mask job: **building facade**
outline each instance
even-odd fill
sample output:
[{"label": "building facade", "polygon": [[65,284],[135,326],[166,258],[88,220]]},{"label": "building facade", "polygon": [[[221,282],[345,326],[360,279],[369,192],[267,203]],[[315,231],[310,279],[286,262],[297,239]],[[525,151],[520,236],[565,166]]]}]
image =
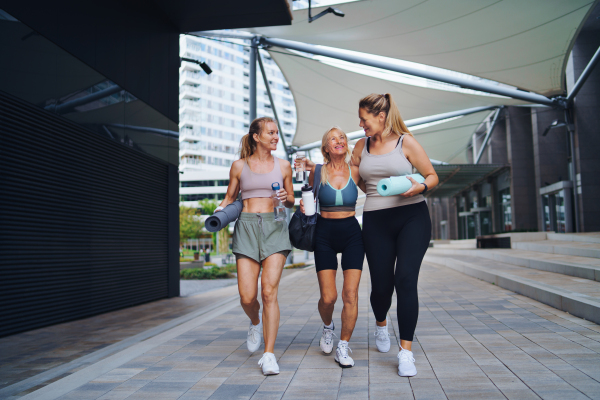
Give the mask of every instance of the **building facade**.
[{"label": "building facade", "polygon": [[[575,98],[574,104],[567,112],[547,107],[507,107],[502,110],[480,162],[481,166],[470,167],[490,170],[449,196],[438,196],[434,190],[428,198],[433,227],[433,239],[470,239],[480,235],[515,231],[584,232],[600,231],[600,207],[596,204],[600,194],[600,180],[597,175],[600,170],[600,94],[600,68],[596,67]],[[569,92],[600,46],[600,7],[596,7],[588,19],[575,42],[568,61],[566,73],[567,87]],[[476,131],[467,150],[468,157],[472,160],[482,144],[484,134]],[[456,175],[464,166],[436,166],[436,170],[454,170]],[[565,123],[568,119],[572,121],[573,138],[571,139]],[[447,183],[441,178],[441,189]]]},{"label": "building facade", "polygon": [[[242,136],[248,132],[249,122],[249,45],[248,41],[232,39],[215,40],[187,35],[182,35],[180,39],[181,56],[208,63],[213,72],[208,75],[196,64],[183,61],[180,70],[180,168],[185,174],[192,171],[228,171],[233,161],[239,158],[239,147]],[[289,145],[292,141],[296,126],[296,111],[292,95],[282,73],[266,51],[260,51],[281,125],[283,140]],[[274,116],[262,77],[258,71],[257,83],[258,97],[257,108],[258,116]],[[281,158],[286,158],[281,139],[276,155]]]}]

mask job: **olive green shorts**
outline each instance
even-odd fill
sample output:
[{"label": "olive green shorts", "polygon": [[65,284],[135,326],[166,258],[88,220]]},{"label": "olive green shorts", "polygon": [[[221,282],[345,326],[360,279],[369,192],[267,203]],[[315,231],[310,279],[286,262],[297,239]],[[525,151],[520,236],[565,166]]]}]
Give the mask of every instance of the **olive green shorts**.
[{"label": "olive green shorts", "polygon": [[273,212],[267,213],[248,213],[242,212],[235,225],[233,236],[233,252],[237,258],[246,257],[261,262],[272,254],[280,253],[287,257],[292,248],[289,238],[288,226],[286,221],[275,221]]}]

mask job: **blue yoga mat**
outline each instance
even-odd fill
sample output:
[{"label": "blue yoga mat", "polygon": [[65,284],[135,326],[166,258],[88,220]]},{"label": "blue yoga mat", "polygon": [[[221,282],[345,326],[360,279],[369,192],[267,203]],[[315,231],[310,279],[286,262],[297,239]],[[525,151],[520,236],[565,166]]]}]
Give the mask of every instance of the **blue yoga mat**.
[{"label": "blue yoga mat", "polygon": [[412,175],[401,176],[396,176],[380,180],[377,185],[377,192],[382,196],[388,196],[397,195],[407,192],[412,186],[412,182],[406,177],[408,176],[410,177],[419,183],[423,183],[426,179],[420,174],[410,174]]},{"label": "blue yoga mat", "polygon": [[216,212],[205,220],[205,228],[210,232],[216,232],[226,227],[229,223],[234,221],[239,218],[242,211],[243,207],[242,201],[238,200],[230,204],[221,210]]}]

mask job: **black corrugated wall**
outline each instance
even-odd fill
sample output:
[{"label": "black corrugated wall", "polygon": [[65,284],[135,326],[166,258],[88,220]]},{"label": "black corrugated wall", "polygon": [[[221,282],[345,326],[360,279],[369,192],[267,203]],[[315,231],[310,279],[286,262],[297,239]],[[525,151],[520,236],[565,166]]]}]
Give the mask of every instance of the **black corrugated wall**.
[{"label": "black corrugated wall", "polygon": [[93,133],[63,118],[44,111],[30,104],[0,92],[0,336],[84,317],[178,294],[178,272],[169,270],[169,261],[177,261],[177,239],[168,238],[177,234],[177,193],[171,193],[176,186],[177,172],[176,167]]}]

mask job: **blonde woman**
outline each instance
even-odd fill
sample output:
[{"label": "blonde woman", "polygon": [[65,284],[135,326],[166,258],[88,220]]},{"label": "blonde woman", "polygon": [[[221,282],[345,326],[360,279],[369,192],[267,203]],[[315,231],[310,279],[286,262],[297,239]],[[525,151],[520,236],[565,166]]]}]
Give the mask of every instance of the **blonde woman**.
[{"label": "blonde woman", "polygon": [[[266,117],[256,119],[250,124],[249,133],[242,138],[240,159],[233,163],[230,172],[230,181],[225,198],[218,209],[222,208],[235,201],[240,191],[243,202],[243,210],[235,226],[233,237],[233,252],[236,256],[238,284],[242,307],[250,319],[250,325],[247,337],[247,346],[251,353],[259,349],[261,342],[261,330],[263,326],[265,347],[264,354],[259,363],[264,375],[279,374],[279,369],[274,353],[274,346],[278,330],[280,315],[277,297],[279,284],[286,257],[292,249],[286,221],[275,221],[271,185],[276,182],[281,187],[277,195],[286,208],[291,208],[294,204],[291,167],[289,162],[273,156],[271,152],[276,150],[279,139],[279,134],[275,120]],[[261,293],[263,305],[262,322],[259,314],[260,305],[257,299],[259,275],[261,278]],[[262,264],[262,275],[259,274]]]},{"label": "blonde woman", "polygon": [[[376,344],[379,352],[389,352],[390,344],[387,323],[387,316],[395,288],[397,297],[397,315],[401,342],[398,357],[399,363],[398,372],[400,376],[414,376],[417,372],[411,346],[418,317],[418,303],[417,284],[420,267],[431,237],[431,221],[423,194],[438,184],[438,177],[426,153],[406,127],[390,94],[372,94],[360,100],[359,105],[360,127],[364,129],[367,139],[361,139],[354,148],[353,155],[366,186],[366,201],[364,206],[362,234],[372,283],[371,302],[376,321]],[[412,174],[414,168],[426,179],[423,185],[410,178],[412,186],[405,194],[383,197],[376,192],[377,184],[381,179],[395,176]]]},{"label": "blonde woman", "polygon": [[[334,324],[332,318],[335,303],[337,299],[336,276],[338,266],[337,253],[343,254],[341,262],[344,279],[342,294],[343,304],[341,333],[334,360],[343,368],[353,367],[354,362],[348,353],[349,349],[348,344],[354,329],[358,312],[358,290],[364,258],[364,252],[360,226],[355,217],[355,209],[360,181],[358,168],[349,164],[351,155],[346,134],[337,126],[327,131],[323,137],[321,150],[325,163],[321,169],[321,180],[319,192],[320,214],[317,219],[314,255],[321,296],[318,303],[318,309],[324,325],[320,345],[323,352],[329,354],[333,349]],[[307,160],[310,169],[309,182],[313,186],[314,180],[315,164]],[[304,205],[301,199],[301,211],[304,212]]]}]

